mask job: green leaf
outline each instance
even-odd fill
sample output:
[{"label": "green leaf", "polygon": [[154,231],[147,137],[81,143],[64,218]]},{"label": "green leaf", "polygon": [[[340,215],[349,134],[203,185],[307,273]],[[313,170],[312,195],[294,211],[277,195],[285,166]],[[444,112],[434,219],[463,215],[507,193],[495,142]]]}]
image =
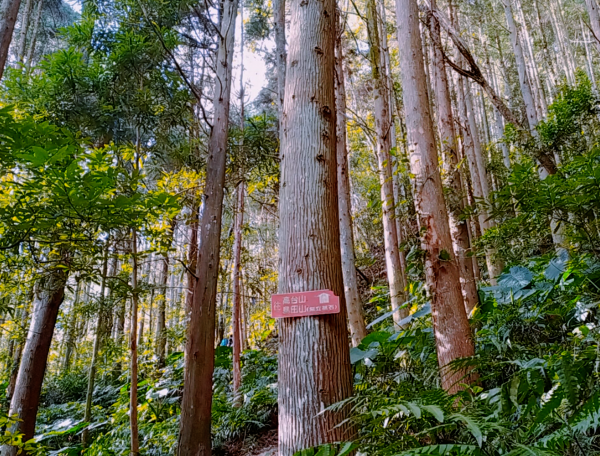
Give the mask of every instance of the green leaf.
[{"label": "green leaf", "polygon": [[454,414],[450,417],[455,421],[461,421],[464,423],[475,439],[481,448],[483,440],[483,435],[480,428],[477,424],[471,417],[461,414]]}]

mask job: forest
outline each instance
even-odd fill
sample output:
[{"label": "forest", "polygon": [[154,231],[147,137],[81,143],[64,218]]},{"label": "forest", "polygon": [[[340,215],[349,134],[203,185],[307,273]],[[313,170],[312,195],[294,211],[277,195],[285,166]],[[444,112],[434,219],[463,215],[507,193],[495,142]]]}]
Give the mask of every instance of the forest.
[{"label": "forest", "polygon": [[5,456],[583,456],[600,455],[600,4],[595,0],[0,0],[0,455]]}]

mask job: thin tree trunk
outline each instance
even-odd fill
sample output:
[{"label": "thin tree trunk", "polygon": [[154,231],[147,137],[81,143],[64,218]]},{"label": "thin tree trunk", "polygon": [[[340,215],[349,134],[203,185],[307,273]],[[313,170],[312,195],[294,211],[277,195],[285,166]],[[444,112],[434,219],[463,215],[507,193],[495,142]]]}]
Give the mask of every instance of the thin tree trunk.
[{"label": "thin tree trunk", "polygon": [[[108,267],[108,260],[110,240],[105,245],[104,259],[103,262],[100,295],[96,331],[89,371],[88,376],[88,383],[84,413],[84,422],[90,423],[92,416],[92,406],[98,358],[104,332],[107,314],[105,298],[106,283]],[[89,443],[89,426],[85,427],[82,433],[82,445],[85,449]]]},{"label": "thin tree trunk", "polygon": [[0,81],[2,78],[9,55],[10,44],[13,38],[13,33],[21,2],[21,0],[3,0],[0,9]]},{"label": "thin tree trunk", "polygon": [[374,106],[375,124],[377,135],[376,148],[379,170],[379,177],[381,189],[382,211],[386,265],[392,310],[396,310],[393,315],[393,320],[397,326],[408,314],[408,309],[400,307],[405,303],[405,285],[401,268],[397,230],[395,223],[395,205],[393,187],[392,161],[390,152],[391,148],[391,138],[390,133],[392,126],[390,120],[389,94],[384,71],[385,66],[384,55],[381,50],[380,22],[375,0],[367,0],[367,27],[370,45],[370,54],[371,72],[374,85]]},{"label": "thin tree trunk", "polygon": [[131,456],[139,456],[138,413],[137,401],[138,381],[138,355],[137,344],[138,312],[138,293],[138,268],[137,245],[137,232],[133,228],[131,236],[131,247],[132,265],[131,282],[132,292],[131,307],[130,330],[130,354],[131,358],[130,365],[130,408],[129,412],[130,424],[130,452]]},{"label": "thin tree trunk", "polygon": [[291,456],[299,450],[324,443],[354,439],[348,423],[342,424],[349,411],[346,406],[335,412],[324,410],[329,406],[347,398],[352,394],[352,378],[349,354],[345,299],[341,264],[336,161],[335,67],[336,4],[334,0],[307,3],[302,0],[292,0],[291,5],[291,22],[283,120],[284,132],[281,154],[280,226],[279,231],[279,293],[329,289],[340,298],[340,313],[313,317],[279,319],[279,368],[278,372],[279,394],[279,456]]},{"label": "thin tree trunk", "polygon": [[75,339],[77,330],[77,320],[78,314],[76,309],[79,299],[81,284],[80,278],[77,281],[74,298],[69,316],[69,322],[67,326],[67,332],[65,345],[66,345],[62,369],[63,373],[69,372],[72,354],[75,343]]},{"label": "thin tree trunk", "polygon": [[244,208],[245,186],[243,178],[237,189],[237,206],[235,215],[234,230],[233,263],[233,275],[232,279],[233,287],[233,308],[232,315],[233,337],[233,390],[235,398],[234,403],[239,406],[241,405],[240,398],[238,395],[241,384],[241,364],[240,357],[242,349],[242,338],[241,321],[242,315],[241,304],[241,283],[240,279],[241,265],[242,231],[243,226]]},{"label": "thin tree trunk", "polygon": [[459,268],[456,260],[452,254],[452,241],[439,170],[436,143],[427,97],[419,25],[418,9],[416,0],[396,0],[396,15],[398,23],[398,40],[400,51],[400,65],[402,77],[404,106],[405,107],[411,170],[415,178],[414,190],[415,202],[422,233],[422,247],[426,254],[425,272],[431,303],[434,332],[443,388],[451,393],[460,389],[459,382],[468,383],[475,378],[466,371],[456,371],[449,368],[448,364],[457,359],[474,355],[474,346],[461,291]]},{"label": "thin tree trunk", "polygon": [[[287,58],[286,47],[286,33],[285,28],[286,16],[285,14],[286,0],[274,0],[273,3],[274,27],[275,34],[276,56],[277,82],[278,92],[277,94],[278,108],[281,115],[283,111],[283,106],[285,91],[286,62]],[[280,131],[280,139],[282,133]],[[280,116],[280,123],[282,116]]]},{"label": "thin tree trunk", "polygon": [[193,303],[188,327],[186,347],[186,363],[184,377],[184,390],[181,411],[181,421],[178,452],[179,456],[209,456],[211,452],[211,427],[212,381],[214,365],[215,308],[220,259],[220,241],[229,121],[229,106],[231,87],[231,78],[236,20],[238,4],[238,0],[226,0],[223,5],[223,14],[217,59],[213,125],[208,146],[209,153],[206,166],[206,182],[204,190],[205,200],[202,215],[202,229],[200,234],[201,256],[197,269],[197,279],[193,296]]},{"label": "thin tree trunk", "polygon": [[[462,291],[467,315],[474,309],[478,302],[477,286],[475,281],[472,261],[467,255],[470,250],[470,243],[467,222],[461,217],[464,210],[463,187],[460,173],[455,129],[449,88],[443,54],[441,49],[433,46],[433,73],[434,89],[438,114],[438,127],[442,154],[447,178],[446,187],[450,190],[448,194],[448,212],[451,237],[460,273]],[[440,27],[438,22],[434,17],[430,24],[434,41],[440,41]],[[435,0],[431,0],[431,7],[436,8]]]},{"label": "thin tree trunk", "polygon": [[590,23],[590,27],[594,37],[594,42],[599,53],[600,53],[600,14],[598,5],[596,0],[585,0],[586,8],[589,18]]},{"label": "thin tree trunk", "polygon": [[26,0],[25,8],[22,15],[22,20],[21,25],[20,36],[17,53],[17,58],[19,63],[23,63],[24,57],[30,20],[33,7],[33,0]]},{"label": "thin tree trunk", "polygon": [[187,282],[186,305],[186,315],[188,315],[193,307],[194,297],[194,292],[196,284],[196,275],[198,255],[198,242],[199,220],[199,203],[194,199],[190,209],[190,229],[188,251],[187,268],[186,272]]},{"label": "thin tree trunk", "polygon": [[511,0],[502,0],[510,34],[510,39],[514,54],[516,59],[516,63],[519,77],[519,83],[526,109],[528,124],[530,130],[534,136],[537,136],[536,127],[538,123],[538,116],[529,79],[527,73],[527,69],[522,47],[521,42],[513,15],[511,4]]},{"label": "thin tree trunk", "polygon": [[42,11],[43,11],[44,0],[38,0],[38,6],[37,10],[32,34],[26,62],[26,74],[29,75],[37,41],[40,22],[41,22]]},{"label": "thin tree trunk", "polygon": [[522,7],[521,0],[514,0],[517,14],[517,22],[519,22],[521,27],[520,26],[523,47],[525,51],[527,65],[529,72],[529,79],[532,91],[535,93],[536,105],[538,108],[538,119],[542,119],[547,113],[547,104],[540,80],[535,55],[533,48],[533,42],[527,25]]},{"label": "thin tree trunk", "polygon": [[14,392],[25,343],[27,334],[27,329],[25,325],[29,318],[34,297],[34,291],[35,285],[32,285],[27,295],[27,301],[22,308],[20,308],[18,313],[19,329],[18,337],[14,341],[17,347],[13,349],[12,363],[10,370],[10,375],[6,392],[7,408],[9,408]]},{"label": "thin tree trunk", "polygon": [[337,20],[336,49],[336,133],[337,172],[341,259],[345,296],[348,318],[348,322],[353,346],[358,346],[362,340],[367,334],[362,305],[359,294],[356,273],[352,216],[350,183],[348,166],[346,134],[346,99],[344,74],[342,38],[345,22],[341,19],[339,10],[336,8]]},{"label": "thin tree trunk", "polygon": [[[64,298],[65,287],[68,275],[65,269],[56,268],[39,280],[36,286],[32,317],[26,342],[24,347],[14,392],[11,402],[9,416],[16,415],[19,420],[13,427],[12,432],[23,434],[23,441],[30,440],[34,435],[37,414],[42,384],[47,364],[48,355],[60,306]],[[11,446],[4,446],[2,452],[3,456],[17,456],[18,447]]]},{"label": "thin tree trunk", "polygon": [[[156,330],[156,354],[158,367],[162,369],[165,365],[167,336],[166,331],[166,299],[167,283],[169,275],[169,256],[168,251],[162,254],[161,265],[162,266],[160,275],[159,292],[160,293],[158,302]],[[176,225],[176,219],[171,220],[168,238],[169,248],[173,242]]]}]

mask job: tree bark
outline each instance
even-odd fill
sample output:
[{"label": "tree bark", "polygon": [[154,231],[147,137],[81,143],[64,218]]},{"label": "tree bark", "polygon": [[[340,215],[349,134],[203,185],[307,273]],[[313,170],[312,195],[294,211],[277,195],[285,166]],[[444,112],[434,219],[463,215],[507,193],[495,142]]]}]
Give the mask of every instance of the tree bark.
[{"label": "tree bark", "polygon": [[411,170],[414,176],[414,196],[422,234],[422,247],[426,254],[425,265],[426,279],[431,302],[433,325],[442,385],[445,390],[454,392],[460,389],[459,382],[469,383],[474,378],[469,372],[449,369],[448,364],[457,359],[474,355],[474,346],[461,291],[459,269],[456,259],[452,253],[452,242],[439,170],[436,143],[427,97],[419,24],[417,0],[396,0],[396,16],[398,23],[398,38],[405,110]]},{"label": "tree bark", "polygon": [[234,228],[233,265],[233,274],[232,278],[233,290],[233,308],[232,315],[233,337],[233,390],[235,398],[233,402],[237,405],[241,405],[238,395],[241,384],[241,362],[240,358],[242,349],[242,336],[241,321],[242,315],[241,282],[240,278],[241,268],[242,233],[244,212],[245,185],[243,180],[238,184],[237,193],[237,206],[235,215]]},{"label": "tree bark", "polygon": [[18,14],[21,2],[21,0],[3,0],[0,9],[0,81],[2,78],[9,55],[10,46],[13,36],[14,29]]},{"label": "tree bark", "polygon": [[39,27],[43,10],[44,0],[38,0],[38,6],[34,23],[34,25],[29,48],[27,55],[26,66],[26,74],[29,75],[31,67],[33,56],[37,42]]},{"label": "tree bark", "polygon": [[22,21],[21,25],[20,36],[17,53],[17,58],[19,63],[22,63],[24,59],[25,50],[31,15],[33,7],[33,0],[26,0],[25,9],[22,16]]},{"label": "tree bark", "polygon": [[[105,247],[104,258],[103,262],[98,314],[97,320],[96,331],[88,376],[88,383],[83,421],[89,423],[92,417],[92,404],[98,358],[105,328],[105,323],[107,315],[105,297],[106,283],[108,268],[109,240]],[[82,445],[85,449],[89,443],[89,427],[85,427],[82,433]]]},{"label": "tree bark", "polygon": [[[448,195],[448,212],[451,237],[460,273],[462,291],[467,315],[474,309],[478,302],[477,286],[475,281],[472,261],[467,255],[470,250],[470,242],[467,223],[462,217],[464,206],[463,186],[460,175],[457,143],[448,82],[442,50],[434,45],[433,50],[433,72],[432,76],[438,114],[438,128],[442,154],[447,177],[446,185],[449,190]],[[440,27],[438,22],[434,17],[430,24],[434,41],[440,41]],[[436,8],[435,0],[431,0],[431,8]]]},{"label": "tree bark", "polygon": [[379,177],[381,189],[382,211],[386,266],[392,310],[396,310],[393,315],[393,319],[396,325],[408,315],[408,309],[400,307],[405,303],[405,285],[400,260],[398,237],[395,222],[395,205],[393,189],[393,180],[391,151],[391,122],[389,100],[389,89],[386,81],[384,55],[381,50],[380,22],[375,0],[367,0],[367,28],[369,37],[370,51],[369,56],[374,87],[374,112],[377,137],[376,148],[379,170]]},{"label": "tree bark", "polygon": [[[32,317],[26,342],[23,351],[15,388],[10,407],[9,416],[16,415],[19,420],[13,427],[12,432],[23,434],[23,442],[32,439],[34,435],[37,414],[42,384],[47,364],[47,360],[60,306],[64,298],[65,287],[68,275],[65,269],[55,268],[37,282],[34,299]],[[19,448],[11,446],[3,446],[2,456],[16,456]]]},{"label": "tree bark", "polygon": [[137,339],[139,295],[138,290],[138,268],[137,245],[137,232],[133,228],[131,238],[131,247],[132,265],[131,282],[132,292],[131,307],[130,330],[130,354],[131,358],[130,365],[130,408],[129,412],[130,424],[130,452],[131,456],[139,455],[138,413],[137,401],[138,381],[138,360]]},{"label": "tree bark", "polygon": [[511,0],[502,0],[510,34],[510,39],[516,61],[519,78],[519,83],[524,102],[526,109],[527,117],[529,128],[533,136],[537,137],[536,127],[539,121],[532,90],[528,76],[526,62],[524,56],[521,42],[513,15],[511,4]]},{"label": "tree bark", "polygon": [[209,153],[206,166],[206,182],[204,190],[205,199],[203,208],[200,238],[201,251],[197,269],[197,277],[188,329],[185,353],[186,359],[178,454],[182,456],[209,456],[211,452],[211,427],[212,381],[214,364],[215,311],[220,259],[220,240],[229,122],[229,108],[235,28],[238,5],[238,0],[225,0],[223,6],[223,14],[217,59],[213,125],[208,146]]},{"label": "tree bark", "polygon": [[346,321],[346,309],[341,264],[336,162],[335,63],[336,4],[334,0],[311,2],[293,0],[290,5],[291,19],[283,119],[283,140],[281,150],[281,171],[279,249],[279,293],[329,289],[340,298],[340,313],[313,317],[279,319],[279,456],[291,456],[301,449],[325,443],[353,439],[353,434],[348,423],[338,426],[347,416],[347,407],[335,412],[324,412],[326,407],[349,397],[352,393],[352,381]]},{"label": "tree bark", "polygon": [[193,307],[194,297],[194,293],[196,282],[196,275],[198,255],[198,242],[199,220],[199,203],[194,199],[190,209],[190,228],[187,265],[186,271],[187,283],[186,306],[186,315],[190,313]]},{"label": "tree bark", "polygon": [[596,0],[585,0],[586,8],[589,18],[590,24],[590,28],[594,37],[594,42],[599,53],[600,53],[600,14],[598,5]]},{"label": "tree bark", "polygon": [[353,231],[350,182],[348,164],[346,134],[346,98],[344,74],[342,38],[344,30],[344,24],[336,8],[337,19],[336,48],[336,132],[337,145],[336,143],[338,191],[341,261],[344,285],[344,289],[349,325],[353,346],[358,346],[362,340],[367,334],[362,305],[358,291],[356,272]]},{"label": "tree bark", "polygon": [[[169,275],[169,256],[168,251],[162,254],[161,263],[161,268],[159,288],[160,295],[158,301],[157,312],[156,335],[156,350],[157,364],[159,368],[163,368],[165,366],[167,337],[166,332],[166,302],[167,282]],[[176,225],[176,221],[174,218],[170,223],[168,237],[169,249],[173,241]]]},{"label": "tree bark", "polygon": [[286,17],[285,12],[286,0],[274,0],[273,5],[274,24],[275,34],[276,58],[277,84],[278,91],[277,94],[278,108],[281,115],[284,101],[285,89],[286,61],[287,60],[286,45],[286,33],[285,29]]}]

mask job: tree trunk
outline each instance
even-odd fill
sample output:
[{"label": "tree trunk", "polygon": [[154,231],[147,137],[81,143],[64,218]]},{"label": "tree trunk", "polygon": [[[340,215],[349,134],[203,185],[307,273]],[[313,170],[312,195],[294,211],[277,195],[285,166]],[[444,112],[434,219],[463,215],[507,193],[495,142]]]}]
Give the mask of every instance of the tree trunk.
[{"label": "tree trunk", "polygon": [[526,109],[527,117],[529,128],[533,135],[538,136],[535,128],[538,122],[538,118],[530,82],[527,73],[527,69],[522,47],[521,42],[513,15],[510,0],[502,0],[504,6],[505,14],[510,34],[510,39],[514,54],[516,59],[516,63],[519,77],[519,83],[524,102]]},{"label": "tree trunk", "polygon": [[456,260],[452,254],[452,242],[439,170],[436,143],[427,97],[419,24],[417,0],[396,0],[396,7],[404,104],[405,108],[411,171],[414,176],[414,196],[422,234],[422,247],[426,254],[425,267],[427,284],[431,302],[433,325],[441,377],[443,388],[451,393],[460,389],[459,382],[468,383],[474,378],[468,371],[457,371],[449,369],[448,364],[457,359],[474,355],[474,346],[461,292],[459,268]]},{"label": "tree trunk", "polygon": [[187,282],[186,305],[185,313],[188,315],[193,307],[194,297],[194,292],[196,284],[196,275],[198,255],[198,241],[199,219],[199,203],[194,199],[190,209],[190,235],[188,249],[188,263],[186,272]]},{"label": "tree trunk", "polygon": [[[22,442],[33,439],[42,384],[46,368],[51,343],[60,306],[64,298],[64,293],[68,274],[63,268],[57,268],[51,271],[37,282],[34,299],[32,317],[26,342],[24,347],[14,392],[11,402],[9,416],[15,415],[21,420],[14,425],[12,432],[23,434]],[[2,456],[16,456],[18,449],[12,446],[3,446]]]},{"label": "tree trunk", "polygon": [[38,33],[44,4],[44,0],[38,0],[38,6],[37,10],[30,44],[27,56],[26,65],[26,74],[29,75],[37,41]]},{"label": "tree trunk", "polygon": [[335,66],[336,5],[334,0],[307,3],[302,0],[292,0],[291,5],[291,24],[283,120],[284,131],[281,152],[281,171],[279,247],[279,293],[329,289],[340,298],[340,313],[313,317],[279,319],[279,456],[291,456],[301,449],[325,443],[352,439],[354,434],[347,423],[338,426],[347,416],[349,410],[345,407],[336,412],[324,412],[325,408],[352,395],[352,379],[349,351],[344,290],[341,264],[336,161]]},{"label": "tree trunk", "polygon": [[380,23],[375,0],[367,0],[367,28],[369,37],[370,51],[369,55],[374,86],[374,112],[377,137],[376,146],[381,190],[382,212],[386,265],[392,310],[397,310],[393,315],[394,322],[398,327],[399,322],[408,315],[408,309],[400,307],[405,303],[405,285],[401,268],[397,230],[395,223],[395,205],[393,187],[392,161],[390,152],[391,148],[391,138],[390,133],[392,126],[390,121],[389,92],[384,71],[385,65],[384,56],[381,50]]},{"label": "tree trunk", "polygon": [[[88,383],[83,422],[90,423],[92,416],[92,404],[98,358],[104,333],[106,317],[108,316],[106,307],[105,296],[107,272],[108,268],[109,240],[105,247],[104,257],[102,269],[102,274],[100,295],[96,331],[89,371],[88,376]],[[89,425],[82,431],[82,445],[85,449],[89,443]]]},{"label": "tree trunk", "polygon": [[138,361],[137,338],[138,316],[138,268],[137,245],[137,233],[134,228],[132,231],[131,244],[132,267],[131,280],[132,295],[131,304],[130,333],[130,354],[131,358],[130,365],[130,408],[129,412],[130,424],[130,452],[131,456],[139,455],[138,415],[137,399],[138,383]]},{"label": "tree trunk", "polygon": [[238,394],[241,386],[241,364],[240,357],[242,349],[242,335],[241,324],[242,312],[241,307],[242,303],[241,298],[241,284],[240,280],[241,264],[242,235],[244,211],[245,185],[243,180],[238,184],[237,193],[237,206],[235,214],[234,229],[233,264],[233,274],[232,278],[233,288],[233,307],[232,316],[233,338],[233,390],[235,398],[233,402],[237,405],[241,405]]},{"label": "tree trunk", "polygon": [[25,50],[27,38],[33,5],[33,0],[26,0],[25,9],[22,16],[22,21],[21,26],[19,43],[17,53],[17,58],[19,63],[22,63],[24,59]]},{"label": "tree trunk", "polygon": [[285,12],[286,0],[274,0],[273,3],[274,28],[275,34],[276,58],[277,85],[278,91],[277,95],[278,107],[280,114],[283,112],[283,106],[285,90],[286,60],[287,60],[285,27],[286,17]]},{"label": "tree trunk", "polygon": [[229,121],[229,106],[231,87],[231,78],[236,20],[238,4],[238,0],[226,0],[223,5],[223,14],[217,59],[213,125],[208,146],[209,153],[206,166],[206,182],[204,190],[205,199],[202,217],[200,240],[201,251],[197,269],[197,279],[193,296],[193,303],[188,327],[186,347],[186,364],[184,378],[184,390],[181,411],[181,420],[178,455],[210,456],[211,452],[211,427],[212,381],[214,363],[215,310],[220,258],[220,241]]},{"label": "tree trunk", "polygon": [[9,50],[13,35],[14,29],[18,14],[21,2],[21,0],[3,0],[1,5],[0,14],[0,81],[2,78],[9,55]]},{"label": "tree trunk", "polygon": [[339,216],[340,234],[341,261],[344,285],[344,289],[348,318],[348,325],[350,330],[353,346],[358,346],[362,340],[367,334],[362,305],[358,291],[356,272],[352,218],[351,195],[347,152],[346,133],[346,100],[343,59],[342,35],[345,27],[338,10],[336,9],[338,27],[336,37],[336,123],[336,141]]},{"label": "tree trunk", "polygon": [[69,322],[67,326],[67,330],[65,346],[65,353],[62,370],[64,374],[69,371],[70,367],[71,361],[77,330],[77,320],[78,314],[76,308],[79,300],[81,284],[81,280],[77,279],[76,288],[74,298],[69,316]]},{"label": "tree trunk", "polygon": [[594,42],[599,53],[600,53],[600,14],[598,5],[596,0],[585,0],[586,8],[589,16],[590,26],[592,32],[594,36]]},{"label": "tree trunk", "polygon": [[[449,190],[448,197],[448,213],[452,242],[460,273],[462,291],[467,315],[469,315],[478,302],[477,286],[475,281],[472,260],[466,255],[470,250],[470,243],[467,222],[461,218],[464,210],[463,187],[460,174],[457,144],[453,118],[450,94],[443,54],[439,47],[433,46],[433,78],[438,114],[438,127],[442,153],[447,179],[446,185]],[[434,41],[440,41],[440,27],[438,22],[434,17],[430,24]],[[431,8],[436,8],[435,0],[431,0]]]},{"label": "tree trunk", "polygon": [[[162,254],[161,265],[162,266],[160,275],[158,307],[157,312],[156,335],[156,354],[158,367],[162,369],[165,365],[166,353],[166,344],[167,340],[166,333],[166,301],[167,283],[169,275],[169,256],[168,251]],[[170,227],[168,237],[169,249],[173,241],[176,224],[176,220],[174,218],[170,223]]]}]

